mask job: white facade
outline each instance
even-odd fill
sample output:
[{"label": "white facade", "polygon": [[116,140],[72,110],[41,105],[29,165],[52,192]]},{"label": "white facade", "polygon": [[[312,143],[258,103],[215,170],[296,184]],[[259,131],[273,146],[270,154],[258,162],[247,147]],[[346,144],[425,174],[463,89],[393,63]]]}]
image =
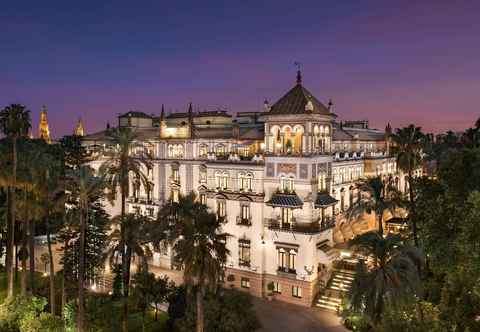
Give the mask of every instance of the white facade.
[{"label": "white facade", "polygon": [[[368,130],[361,131],[361,135],[349,133],[347,128],[338,128],[334,122],[335,116],[303,87],[300,81],[291,91],[265,112],[259,112],[252,121],[241,120],[246,124],[238,127],[222,113],[217,120],[212,112],[202,118],[217,126],[211,127],[204,121],[201,128],[194,128],[195,123],[201,123],[191,111],[185,117],[173,116],[171,122],[162,114],[159,127],[142,128],[147,121],[130,117],[122,123],[135,127],[134,123],[141,123],[139,131],[144,130],[141,141],[153,152],[153,168],[148,175],[154,186],[149,196],[143,187],[135,188],[132,180],[127,206],[129,212],[136,212],[153,217],[167,200],[193,192],[213,211],[225,217],[226,221],[223,231],[233,235],[226,241],[229,252],[226,275],[233,275],[235,280],[226,282],[248,290],[255,295],[264,296],[267,283],[274,282],[279,293],[277,299],[310,306],[319,287],[328,281],[332,264],[339,254],[334,250],[333,233],[335,222],[357,198],[358,192],[355,183],[369,175],[397,176],[395,160],[387,156],[388,145],[382,133],[374,130],[371,138]],[[154,256],[152,264],[172,269],[171,249],[166,247]],[[104,140],[104,132],[84,137],[85,144],[98,144]],[[119,214],[118,201],[111,208],[111,214]],[[341,138],[335,139],[342,131],[346,132]],[[101,157],[93,163],[98,167]],[[290,105],[296,105],[297,109],[289,109]],[[258,123],[257,116],[263,121]]]}]

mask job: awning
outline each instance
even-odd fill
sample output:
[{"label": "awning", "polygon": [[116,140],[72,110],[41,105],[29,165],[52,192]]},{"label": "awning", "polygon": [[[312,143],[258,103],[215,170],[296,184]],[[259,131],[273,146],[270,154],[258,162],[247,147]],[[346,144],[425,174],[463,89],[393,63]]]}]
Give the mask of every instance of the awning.
[{"label": "awning", "polygon": [[318,208],[331,206],[337,203],[339,201],[338,200],[334,198],[329,194],[325,192],[321,192],[323,193],[318,193],[317,196],[315,203],[315,207]]},{"label": "awning", "polygon": [[398,217],[394,217],[386,221],[387,224],[400,225],[405,225],[407,224],[407,220],[404,218]]},{"label": "awning", "polygon": [[277,193],[272,195],[272,197],[266,204],[273,207],[297,208],[302,208],[303,206],[303,201],[295,194],[291,194]]}]

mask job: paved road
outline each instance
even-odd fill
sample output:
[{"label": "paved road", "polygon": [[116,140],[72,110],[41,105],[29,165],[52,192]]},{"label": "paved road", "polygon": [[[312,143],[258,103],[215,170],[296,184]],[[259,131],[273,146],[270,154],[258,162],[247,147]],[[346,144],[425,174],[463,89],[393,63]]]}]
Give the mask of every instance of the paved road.
[{"label": "paved road", "polygon": [[307,308],[285,303],[278,301],[269,301],[262,299],[254,298],[254,305],[263,327],[258,332],[343,332],[348,331],[340,323],[340,319],[336,314],[314,308]]}]

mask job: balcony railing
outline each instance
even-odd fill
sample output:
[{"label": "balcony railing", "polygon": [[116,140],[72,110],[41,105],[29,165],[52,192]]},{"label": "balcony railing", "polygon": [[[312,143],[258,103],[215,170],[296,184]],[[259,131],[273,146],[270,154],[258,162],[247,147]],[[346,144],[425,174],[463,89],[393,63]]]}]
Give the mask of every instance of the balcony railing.
[{"label": "balcony railing", "polygon": [[313,234],[320,233],[328,229],[332,228],[335,224],[334,220],[328,220],[308,223],[296,222],[296,219],[292,219],[290,223],[281,222],[281,219],[266,219],[265,222],[267,227],[272,230],[279,231],[293,232],[297,233],[308,234]]},{"label": "balcony railing", "polygon": [[249,268],[251,264],[250,261],[251,260],[247,260],[239,259],[239,264],[238,262],[239,267],[244,267]]},{"label": "balcony railing", "polygon": [[277,269],[277,275],[288,278],[292,279],[296,279],[297,276],[296,271],[297,270],[286,267],[283,267],[279,266]]},{"label": "balcony railing", "polygon": [[158,200],[150,198],[151,199],[149,199],[145,197],[129,197],[127,200],[128,203],[140,204],[145,205],[156,205],[154,206],[160,205],[161,202]]},{"label": "balcony railing", "polygon": [[236,219],[236,224],[239,225],[246,226],[250,226],[252,225],[250,216],[249,218],[245,218],[241,216],[237,216]]}]

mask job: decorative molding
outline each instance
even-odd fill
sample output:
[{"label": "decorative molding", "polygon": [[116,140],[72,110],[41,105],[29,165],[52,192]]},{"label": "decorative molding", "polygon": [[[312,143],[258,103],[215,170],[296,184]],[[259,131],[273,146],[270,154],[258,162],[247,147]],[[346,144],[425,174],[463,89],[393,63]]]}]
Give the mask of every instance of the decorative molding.
[{"label": "decorative molding", "polygon": [[291,163],[278,163],[277,166],[277,174],[280,173],[292,173],[297,174],[297,164]]},{"label": "decorative molding", "polygon": [[299,170],[300,172],[299,177],[302,179],[307,179],[308,177],[308,164],[300,164]]}]

